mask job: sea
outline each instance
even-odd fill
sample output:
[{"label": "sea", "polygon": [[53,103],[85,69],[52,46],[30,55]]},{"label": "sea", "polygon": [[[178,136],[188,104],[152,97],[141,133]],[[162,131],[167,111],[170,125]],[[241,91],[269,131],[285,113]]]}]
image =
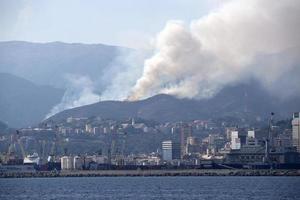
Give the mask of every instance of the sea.
[{"label": "sea", "polygon": [[5,200],[20,199],[24,200],[31,199],[35,200],[66,199],[106,199],[110,200],[131,199],[143,200],[160,199],[190,199],[211,200],[215,199],[220,200],[233,200],[237,199],[252,200],[260,200],[264,199],[271,200],[300,200],[300,177],[218,177],[214,176],[202,177],[181,177],[98,177],[42,178],[6,178],[0,179],[0,199]]}]

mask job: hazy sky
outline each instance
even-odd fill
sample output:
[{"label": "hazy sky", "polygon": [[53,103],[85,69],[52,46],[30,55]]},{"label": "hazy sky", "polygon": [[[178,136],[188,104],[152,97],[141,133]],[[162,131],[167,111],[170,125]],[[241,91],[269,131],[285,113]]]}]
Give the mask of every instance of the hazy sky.
[{"label": "hazy sky", "polygon": [[59,41],[68,42],[101,43],[128,46],[138,48],[142,48],[146,46],[148,41],[153,37],[162,29],[168,20],[180,19],[188,22],[191,20],[201,17],[220,4],[223,0],[0,0],[0,41],[16,40],[20,40],[40,42]]}]

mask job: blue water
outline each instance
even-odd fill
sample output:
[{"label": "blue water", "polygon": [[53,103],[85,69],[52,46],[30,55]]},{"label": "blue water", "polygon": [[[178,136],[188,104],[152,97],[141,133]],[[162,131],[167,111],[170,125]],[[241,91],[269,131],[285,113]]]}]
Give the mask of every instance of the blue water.
[{"label": "blue water", "polygon": [[31,199],[110,199],[114,200],[123,199],[192,199],[210,200],[212,199],[225,200],[244,199],[259,200],[264,199],[277,200],[300,200],[300,177],[82,177],[78,178],[34,178],[12,179],[0,179],[0,200],[11,199],[20,199],[24,200]]}]

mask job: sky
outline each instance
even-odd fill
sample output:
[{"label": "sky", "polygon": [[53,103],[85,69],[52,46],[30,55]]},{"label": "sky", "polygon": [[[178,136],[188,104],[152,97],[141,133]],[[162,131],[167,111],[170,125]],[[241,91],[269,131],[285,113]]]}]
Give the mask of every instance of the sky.
[{"label": "sky", "polygon": [[122,46],[140,49],[146,48],[159,31],[163,28],[168,20],[175,20],[179,19],[188,22],[203,16],[223,2],[222,0],[0,0],[0,41],[18,40],[36,42],[46,42],[59,41],[71,43],[99,43]]}]

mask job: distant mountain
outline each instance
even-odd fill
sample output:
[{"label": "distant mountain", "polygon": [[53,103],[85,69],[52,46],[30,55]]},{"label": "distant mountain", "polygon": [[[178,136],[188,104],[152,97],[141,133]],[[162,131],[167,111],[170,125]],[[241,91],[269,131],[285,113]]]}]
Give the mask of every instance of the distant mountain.
[{"label": "distant mountain", "polygon": [[43,86],[37,85],[29,81],[10,74],[4,73],[0,73],[0,120],[6,123],[10,127],[22,127],[32,125],[42,120],[50,110],[53,106],[60,102],[64,92],[64,90],[55,88],[48,86]]},{"label": "distant mountain", "polygon": [[157,95],[147,99],[133,102],[121,101],[105,101],[94,104],[67,110],[57,114],[50,118],[52,120],[61,120],[70,117],[84,117],[99,116],[104,118],[121,119],[132,117],[136,117],[163,122],[187,121],[187,120],[231,117],[248,120],[255,120],[261,118],[266,118],[271,112],[275,112],[278,118],[285,118],[290,117],[292,112],[300,110],[300,99],[296,98],[287,100],[280,100],[272,96],[260,85],[254,82],[232,86],[229,86],[220,91],[214,98],[198,100],[190,99],[180,99],[167,95]]},{"label": "distant mountain", "polygon": [[[66,83],[65,76],[68,74],[78,74],[82,76],[86,75],[94,81],[99,80],[106,70],[110,69],[111,65],[114,65],[118,57],[122,53],[129,52],[130,49],[115,46],[111,46],[100,44],[88,44],[55,42],[45,43],[34,43],[18,41],[11,41],[9,42],[0,42],[0,72],[10,73],[20,77],[22,77],[35,83],[45,85],[49,85],[61,88],[65,88]],[[101,88],[101,83],[96,86]]]}]

